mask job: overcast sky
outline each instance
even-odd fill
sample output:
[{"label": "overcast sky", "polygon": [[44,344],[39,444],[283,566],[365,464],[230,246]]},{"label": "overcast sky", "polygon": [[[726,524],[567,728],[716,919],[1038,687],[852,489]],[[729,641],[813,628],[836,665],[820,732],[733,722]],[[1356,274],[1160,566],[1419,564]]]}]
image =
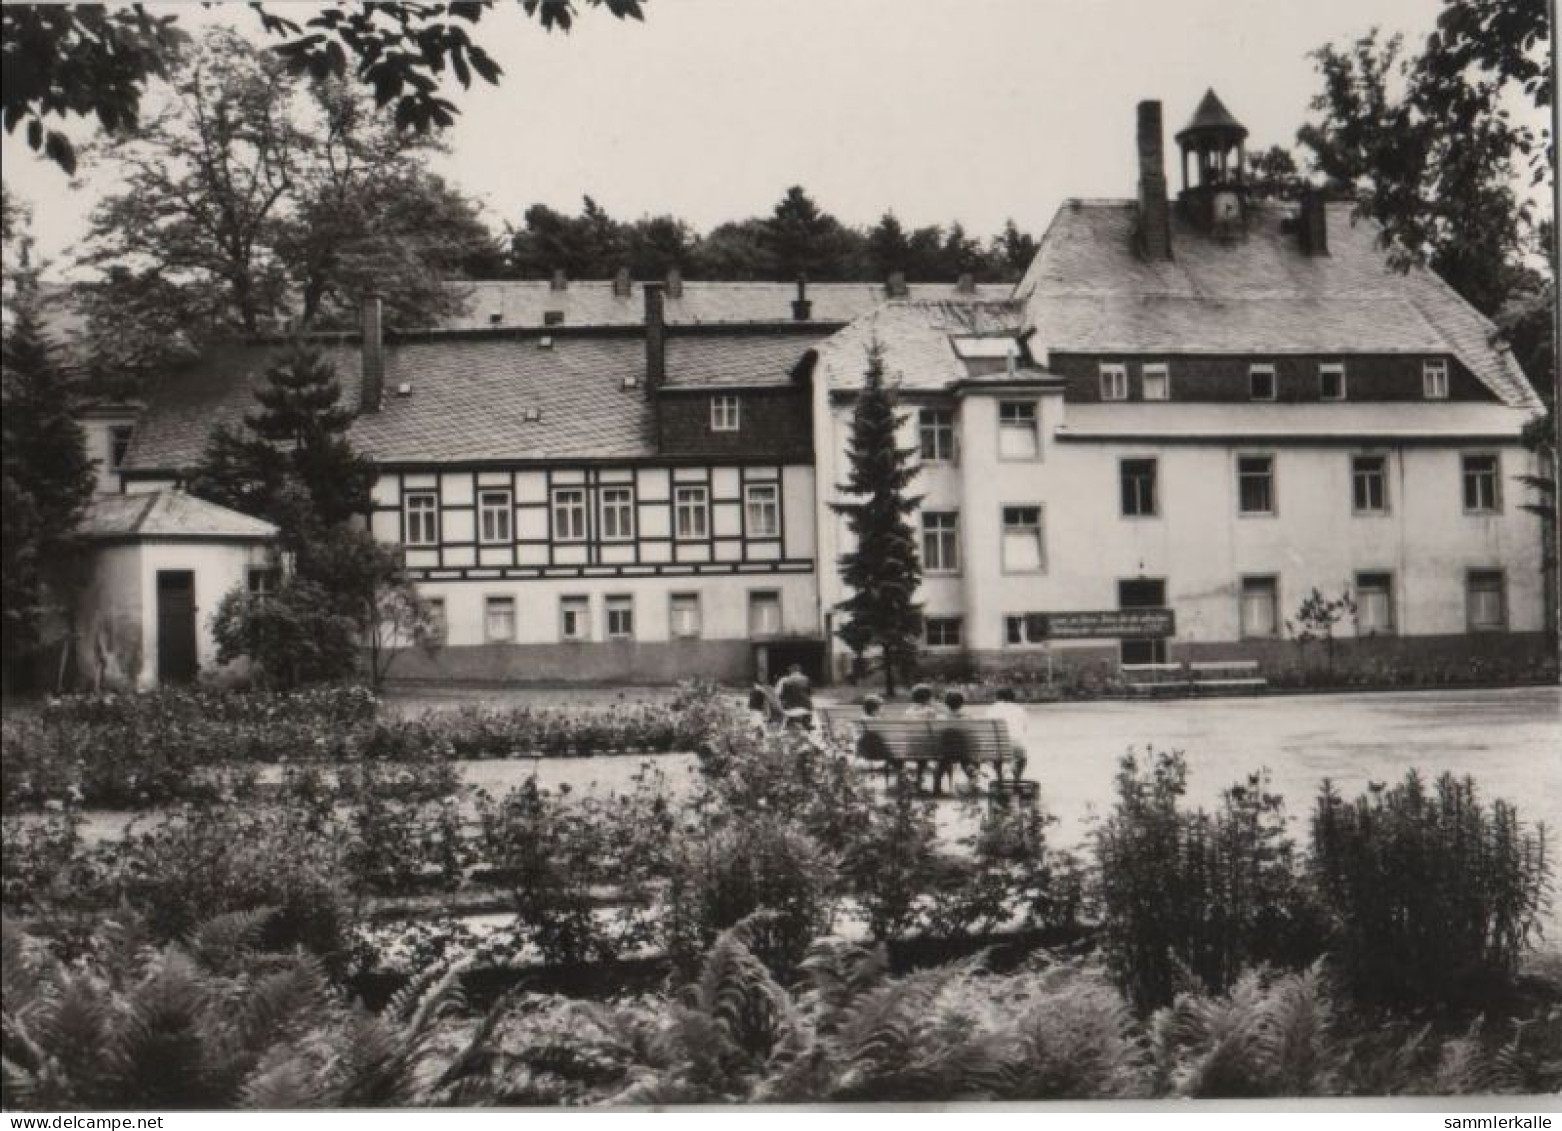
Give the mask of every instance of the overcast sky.
[{"label": "overcast sky", "polygon": [[[506,71],[500,84],[453,94],[463,111],[441,170],[483,204],[496,231],[537,200],[574,213],[587,192],[620,219],[670,211],[702,227],[768,211],[788,185],[802,183],[825,208],[852,224],[869,224],[890,207],[910,226],[960,219],[973,234],[990,235],[1010,216],[1039,235],[1062,198],[1130,196],[1134,181],[1134,106],[1143,97],[1163,100],[1169,144],[1207,86],[1251,129],[1250,148],[1291,143],[1320,84],[1306,53],[1326,42],[1346,43],[1374,27],[1403,32],[1414,51],[1434,24],[1436,0],[650,0],[645,23],[618,22],[603,11],[586,11],[571,34],[546,34],[507,3],[485,17],[478,34]],[[6,182],[33,209],[40,250],[62,268],[99,187],[91,180],[77,186],[8,137],[3,149]],[[188,9],[186,20],[256,28],[247,8]]]}]

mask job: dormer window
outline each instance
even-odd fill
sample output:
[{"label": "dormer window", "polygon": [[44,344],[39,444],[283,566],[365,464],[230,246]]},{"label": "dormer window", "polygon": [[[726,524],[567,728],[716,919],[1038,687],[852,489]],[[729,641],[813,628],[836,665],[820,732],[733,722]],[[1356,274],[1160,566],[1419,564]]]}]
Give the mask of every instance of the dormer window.
[{"label": "dormer window", "polygon": [[1106,401],[1120,401],[1128,399],[1128,379],[1126,366],[1121,364],[1102,363],[1100,367],[1100,378],[1101,400]]},{"label": "dormer window", "polygon": [[1169,366],[1164,363],[1146,363],[1143,368],[1143,399],[1147,401],[1156,400],[1169,400]]},{"label": "dormer window", "polygon": [[711,398],[711,430],[715,432],[737,432],[740,427],[740,410],[739,397],[732,395],[720,395]]},{"label": "dormer window", "polygon": [[1346,385],[1345,366],[1341,363],[1324,363],[1319,365],[1319,396],[1322,401],[1341,401],[1346,399]]},{"label": "dormer window", "polygon": [[1425,399],[1447,399],[1449,395],[1449,385],[1447,361],[1440,359],[1430,359],[1423,362],[1423,390]]},{"label": "dormer window", "polygon": [[1250,366],[1249,374],[1250,380],[1250,399],[1254,401],[1275,401],[1277,396],[1277,381],[1275,365],[1270,364],[1255,364]]}]

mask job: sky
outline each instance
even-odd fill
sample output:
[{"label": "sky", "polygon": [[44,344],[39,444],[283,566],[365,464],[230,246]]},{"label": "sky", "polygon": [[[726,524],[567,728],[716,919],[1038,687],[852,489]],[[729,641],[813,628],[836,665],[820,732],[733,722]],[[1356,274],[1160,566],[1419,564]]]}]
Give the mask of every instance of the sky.
[{"label": "sky", "polygon": [[[538,200],[573,214],[588,193],[619,219],[671,212],[701,228],[769,211],[788,186],[802,183],[822,206],[848,223],[868,225],[891,207],[908,226],[960,220],[973,235],[994,234],[1009,216],[1037,235],[1067,197],[1129,197],[1134,192],[1134,105],[1147,97],[1163,101],[1173,191],[1178,175],[1171,138],[1210,86],[1251,132],[1249,149],[1292,143],[1320,83],[1307,53],[1328,41],[1343,45],[1375,27],[1403,34],[1414,51],[1434,25],[1437,0],[649,0],[644,23],[614,20],[605,10],[584,10],[570,34],[547,33],[505,2],[484,18],[477,35],[506,71],[499,86],[451,92],[462,113],[437,168],[478,201],[496,232]],[[6,182],[32,210],[38,249],[60,275],[112,170],[99,168],[75,183],[7,136],[2,145]],[[257,21],[243,5],[180,6],[187,24],[227,23],[254,33]]]}]

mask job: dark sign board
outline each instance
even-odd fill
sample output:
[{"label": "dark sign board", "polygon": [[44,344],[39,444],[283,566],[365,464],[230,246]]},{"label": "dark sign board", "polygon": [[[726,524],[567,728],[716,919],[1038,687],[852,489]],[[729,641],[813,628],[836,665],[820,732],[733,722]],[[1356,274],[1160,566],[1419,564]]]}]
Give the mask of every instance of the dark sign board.
[{"label": "dark sign board", "polygon": [[1071,639],[1152,639],[1169,637],[1175,634],[1174,610],[1163,608],[1134,608],[1107,611],[1058,612],[1039,614],[1045,638],[1054,640]]}]

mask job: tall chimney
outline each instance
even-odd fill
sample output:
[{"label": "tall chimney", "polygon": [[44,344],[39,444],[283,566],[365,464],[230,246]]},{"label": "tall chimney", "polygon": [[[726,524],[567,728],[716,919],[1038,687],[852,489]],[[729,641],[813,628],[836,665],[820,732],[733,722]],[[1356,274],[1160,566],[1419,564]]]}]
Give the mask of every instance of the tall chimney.
[{"label": "tall chimney", "polygon": [[623,266],[616,273],[613,285],[613,292],[616,297],[630,297],[632,287],[629,269]]},{"label": "tall chimney", "polygon": [[556,292],[561,292],[567,289],[568,283],[566,272],[562,269],[555,269],[552,274],[550,285],[550,290]]},{"label": "tall chimney", "polygon": [[1330,254],[1328,244],[1327,208],[1324,194],[1308,187],[1302,192],[1298,225],[1299,242],[1302,253],[1309,256],[1326,256]]},{"label": "tall chimney", "polygon": [[959,274],[956,285],[956,292],[962,294],[974,294],[976,291],[974,276],[971,272]]},{"label": "tall chimney", "polygon": [[905,298],[909,294],[904,273],[897,271],[890,273],[887,279],[885,289],[888,298]]},{"label": "tall chimney", "polygon": [[366,414],[379,412],[382,404],[385,374],[382,317],[382,299],[377,295],[369,294],[364,296],[361,307],[361,370],[360,411]]},{"label": "tall chimney", "polygon": [[646,359],[645,383],[648,394],[653,395],[665,379],[665,330],[663,284],[649,282],[643,285]]},{"label": "tall chimney", "polygon": [[811,311],[812,303],[807,297],[806,289],[807,283],[806,275],[800,274],[797,278],[797,298],[791,303],[794,321],[802,322],[811,320]]},{"label": "tall chimney", "polygon": [[1144,258],[1151,261],[1166,261],[1172,258],[1168,195],[1165,176],[1161,103],[1152,99],[1138,103],[1137,140],[1139,167],[1138,206],[1139,218],[1138,233],[1139,249]]},{"label": "tall chimney", "polygon": [[666,281],[666,297],[673,299],[681,299],[683,292],[683,282],[680,268],[676,266],[670,266],[667,272]]}]

